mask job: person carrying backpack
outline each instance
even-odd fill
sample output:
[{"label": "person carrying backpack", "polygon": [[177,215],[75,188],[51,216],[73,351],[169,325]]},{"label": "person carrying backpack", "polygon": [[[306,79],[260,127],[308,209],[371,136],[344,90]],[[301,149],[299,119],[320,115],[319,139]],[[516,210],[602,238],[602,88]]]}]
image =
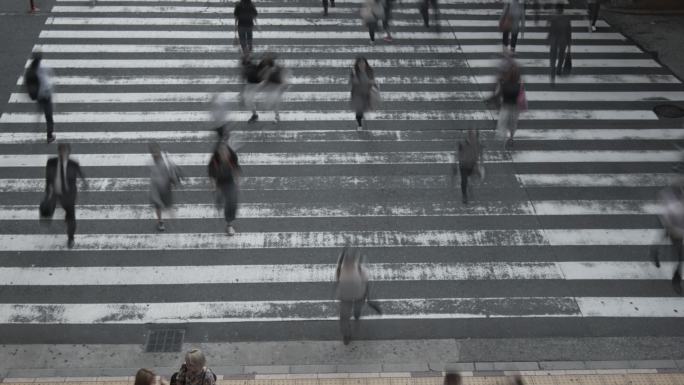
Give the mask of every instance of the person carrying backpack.
[{"label": "person carrying backpack", "polygon": [[51,69],[41,64],[42,56],[41,52],[35,52],[32,57],[32,60],[24,75],[24,84],[31,100],[36,101],[39,107],[44,113],[47,126],[47,144],[51,143],[55,140],[54,127],[52,97],[53,90],[51,80],[53,73]]}]

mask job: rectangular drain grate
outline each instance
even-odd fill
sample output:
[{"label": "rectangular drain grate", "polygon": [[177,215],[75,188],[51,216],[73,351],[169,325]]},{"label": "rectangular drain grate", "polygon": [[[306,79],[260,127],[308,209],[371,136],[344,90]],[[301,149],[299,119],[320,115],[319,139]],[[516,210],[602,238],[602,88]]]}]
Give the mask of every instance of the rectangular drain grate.
[{"label": "rectangular drain grate", "polygon": [[185,330],[181,329],[156,329],[154,330],[150,330],[148,335],[145,352],[180,352],[183,344]]}]

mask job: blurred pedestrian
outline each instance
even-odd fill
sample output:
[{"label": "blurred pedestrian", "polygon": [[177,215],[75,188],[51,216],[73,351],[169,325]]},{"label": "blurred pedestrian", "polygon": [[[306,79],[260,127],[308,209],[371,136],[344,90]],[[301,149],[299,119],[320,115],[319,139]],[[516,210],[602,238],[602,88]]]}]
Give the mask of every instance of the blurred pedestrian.
[{"label": "blurred pedestrian", "polygon": [[556,13],[549,21],[549,28],[548,39],[550,47],[550,82],[554,86],[556,74],[561,76],[566,57],[566,48],[569,52],[572,41],[571,21],[569,17],[563,14],[564,8],[564,4],[556,4]]},{"label": "blurred pedestrian", "polygon": [[[684,228],[684,184],[681,182],[662,190],[658,195],[663,211],[659,217],[664,230],[664,236],[670,239],[672,253],[677,261],[677,266],[673,275],[672,282],[673,287],[676,292],[681,295],[682,293],[681,283],[682,279],[681,275],[683,259],[682,258],[683,250]],[[657,248],[652,249],[656,265],[660,268],[660,261],[657,252]]]},{"label": "blurred pedestrian", "polygon": [[477,169],[481,160],[481,146],[479,140],[479,132],[472,130],[468,130],[467,137],[464,141],[459,142],[458,149],[459,170],[461,183],[462,201],[464,204],[468,204],[468,180],[474,173],[479,172]]},{"label": "blurred pedestrian", "polygon": [[35,4],[35,0],[29,0],[29,4],[30,8],[29,9],[29,13],[34,13],[40,11],[40,10]]},{"label": "blurred pedestrian", "polygon": [[387,42],[392,42],[392,38],[390,30],[389,22],[391,18],[391,14],[394,0],[383,0],[382,2],[384,6],[384,16],[382,20],[383,28],[386,35],[383,39]]},{"label": "blurred pedestrian", "polygon": [[532,6],[533,14],[535,25],[539,24],[541,8],[541,5],[539,0],[533,0],[532,2]]},{"label": "blurred pedestrian", "polygon": [[206,358],[202,351],[198,349],[190,349],[185,355],[184,363],[178,372],[174,373],[171,378],[170,385],[216,385],[216,380],[217,378],[213,371],[206,366]]},{"label": "blurred pedestrian", "polygon": [[251,53],[253,49],[253,29],[256,24],[256,20],[258,13],[254,5],[251,0],[240,0],[235,6],[234,11],[235,27],[237,31],[242,53],[244,55]]},{"label": "blurred pedestrian", "polygon": [[517,128],[519,113],[519,97],[522,89],[520,69],[517,63],[511,58],[510,54],[504,54],[504,69],[498,80],[495,96],[500,104],[499,115],[497,125],[497,134],[501,137],[505,139],[504,148],[506,148],[513,145],[513,138]]},{"label": "blurred pedestrian", "polygon": [[[258,77],[261,81],[258,90],[263,95],[264,104],[266,109],[273,110],[274,114],[274,124],[280,121],[279,109],[282,97],[288,86],[287,80],[288,76],[288,71],[280,65],[275,62],[275,56],[268,54],[261,61],[258,66]],[[252,117],[259,117],[254,110]]]},{"label": "blurred pedestrian", "polygon": [[[157,385],[156,374],[152,370],[143,368],[137,371],[134,382],[134,385]],[[167,385],[167,382],[160,378],[159,381],[159,385]]]},{"label": "blurred pedestrian", "polygon": [[499,21],[500,30],[503,34],[502,43],[504,53],[508,49],[510,43],[510,51],[515,52],[519,33],[524,34],[525,22],[525,3],[518,0],[508,0],[504,4],[502,15]]},{"label": "blurred pedestrian", "polygon": [[355,320],[359,320],[364,303],[366,299],[368,279],[367,273],[361,263],[359,249],[346,247],[342,251],[337,261],[336,278],[336,297],[340,302],[340,317],[339,321],[344,344],[347,345],[351,341],[352,333],[350,319],[353,313]]},{"label": "blurred pedestrian", "polygon": [[421,0],[421,3],[419,7],[419,11],[423,19],[425,27],[428,28],[430,27],[429,20],[429,9],[431,5],[433,9],[433,13],[436,29],[439,33],[440,29],[439,18],[439,11],[438,0]]},{"label": "blurred pedestrian", "polygon": [[384,10],[385,8],[383,4],[384,0],[365,0],[361,8],[360,13],[363,21],[367,28],[368,28],[370,40],[370,45],[375,45],[375,32],[377,31],[379,22],[385,18]]},{"label": "blurred pedestrian", "polygon": [[596,32],[596,23],[598,19],[599,14],[601,5],[601,0],[587,0],[587,7],[588,15],[587,13],[589,24],[589,28],[590,32]]},{"label": "blurred pedestrian", "polygon": [[162,152],[158,144],[149,145],[152,158],[152,163],[150,167],[150,197],[151,201],[154,206],[157,219],[157,230],[161,232],[165,231],[165,227],[162,218],[162,210],[170,208],[173,203],[173,199],[172,188],[179,184],[181,176],[180,170],[169,158],[167,153]]},{"label": "blurred pedestrian", "polygon": [[[328,16],[328,0],[322,0],[322,3],[324,11],[323,16]],[[330,0],[330,7],[335,7],[335,2],[334,0]]]},{"label": "blurred pedestrian", "polygon": [[51,218],[54,212],[57,203],[59,203],[65,212],[65,220],[67,227],[67,234],[68,238],[67,243],[68,248],[73,248],[76,225],[75,206],[77,195],[77,177],[80,177],[85,184],[85,178],[78,162],[69,159],[70,151],[70,145],[61,142],[58,146],[58,156],[48,159],[46,166],[46,192],[45,197],[40,206],[41,216],[47,218]]},{"label": "blurred pedestrian", "polygon": [[38,52],[34,52],[32,56],[32,60],[24,75],[24,84],[27,90],[28,95],[32,100],[37,101],[38,106],[44,114],[47,127],[47,143],[51,143],[55,140],[54,131],[53,108],[52,100],[53,88],[52,83],[53,73],[52,69],[42,64],[42,53]]},{"label": "blurred pedestrian", "polygon": [[227,235],[232,236],[236,233],[232,223],[236,219],[238,203],[238,181],[241,171],[237,155],[224,140],[219,141],[208,165],[208,173],[215,185],[215,193],[216,203],[219,207],[223,207]]},{"label": "blurred pedestrian", "polygon": [[462,383],[462,378],[460,374],[456,372],[447,372],[444,379],[444,385],[461,385]]},{"label": "blurred pedestrian", "polygon": [[351,94],[351,101],[352,109],[356,112],[357,130],[363,130],[363,125],[364,113],[373,109],[379,101],[379,87],[376,81],[373,70],[368,63],[367,59],[359,55],[356,59],[350,74]]},{"label": "blurred pedestrian", "polygon": [[256,110],[256,96],[259,89],[259,86],[262,80],[260,76],[261,68],[252,59],[250,55],[244,55],[242,62],[242,77],[244,82],[243,89],[241,93],[241,101],[244,103],[245,107],[252,111],[252,116],[249,118],[248,123],[253,123],[257,121],[259,117]]}]

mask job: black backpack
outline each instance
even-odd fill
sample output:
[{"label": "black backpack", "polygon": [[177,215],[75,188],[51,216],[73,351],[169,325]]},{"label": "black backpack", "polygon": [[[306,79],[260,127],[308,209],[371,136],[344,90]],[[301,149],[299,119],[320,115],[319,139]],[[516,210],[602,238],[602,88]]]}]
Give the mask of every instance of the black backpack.
[{"label": "black backpack", "polygon": [[40,85],[40,81],[37,73],[37,69],[31,66],[25,71],[24,78],[24,84],[26,88],[28,94],[33,101],[37,100]]}]

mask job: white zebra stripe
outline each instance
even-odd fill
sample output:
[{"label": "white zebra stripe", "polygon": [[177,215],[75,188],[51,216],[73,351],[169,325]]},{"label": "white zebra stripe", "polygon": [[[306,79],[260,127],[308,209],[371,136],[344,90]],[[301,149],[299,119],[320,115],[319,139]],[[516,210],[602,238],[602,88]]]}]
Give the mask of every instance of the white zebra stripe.
[{"label": "white zebra stripe", "polygon": [[631,129],[620,128],[616,129],[551,129],[547,130],[541,129],[536,130],[530,129],[521,129],[516,131],[516,139],[535,140],[680,140],[684,139],[684,129],[669,128],[655,129]]},{"label": "white zebra stripe", "polygon": [[598,151],[586,150],[578,151],[519,151],[512,154],[513,163],[566,163],[581,162],[626,162],[630,163],[649,162],[678,162],[682,160],[682,153],[677,151],[642,150],[644,151],[634,150],[613,151],[603,150]]},{"label": "white zebra stripe", "polygon": [[680,176],[675,174],[639,173],[625,174],[516,174],[516,178],[520,184],[526,187],[661,187],[669,185]]},{"label": "white zebra stripe", "polygon": [[[277,264],[271,265],[148,266],[60,267],[0,267],[0,286],[83,286],[147,285],[156,281],[161,285],[279,283],[334,282],[336,265],[332,264]],[[671,280],[671,272],[676,266],[675,262],[663,262],[662,268],[656,268],[652,262],[607,262],[598,261],[594,262],[488,262],[466,263],[396,263],[366,264],[369,280],[376,282],[502,280]],[[166,277],[176,277],[172,281]]]}]

